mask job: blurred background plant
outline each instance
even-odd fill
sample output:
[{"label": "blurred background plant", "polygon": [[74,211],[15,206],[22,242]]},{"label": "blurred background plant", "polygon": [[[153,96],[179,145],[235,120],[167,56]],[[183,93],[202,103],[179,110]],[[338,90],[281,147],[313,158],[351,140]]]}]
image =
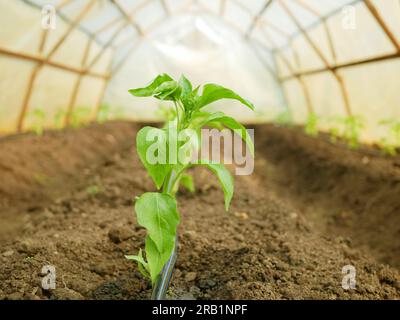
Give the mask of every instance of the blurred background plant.
[{"label": "blurred background plant", "polygon": [[387,127],[389,129],[389,133],[388,137],[385,137],[381,139],[380,143],[383,150],[386,154],[394,156],[397,155],[398,150],[396,149],[400,148],[400,120],[394,119],[384,119],[379,122],[380,125],[383,126]]},{"label": "blurred background plant", "polygon": [[36,108],[32,111],[31,115],[32,119],[32,126],[34,131],[36,135],[40,136],[44,134],[43,133],[44,123],[46,118],[46,114],[44,110],[40,108]]},{"label": "blurred background plant", "polygon": [[275,123],[279,125],[280,126],[289,127],[293,126],[293,120],[291,112],[287,110],[281,113],[279,113],[275,119]]},{"label": "blurred background plant", "polygon": [[305,133],[313,137],[317,137],[318,135],[318,123],[320,118],[319,117],[316,113],[312,112],[310,112],[309,114],[308,112],[307,118],[304,129]]},{"label": "blurred background plant", "polygon": [[360,136],[361,132],[365,127],[365,121],[361,116],[355,115],[343,117],[337,116],[328,119],[328,121],[331,125],[329,132],[332,142],[336,143],[339,139],[343,139],[347,143],[350,148],[355,149],[359,147]]},{"label": "blurred background plant", "polygon": [[76,107],[71,114],[71,116],[70,123],[73,128],[77,128],[81,126],[86,122],[87,122],[89,118],[91,113],[91,109],[87,107]]},{"label": "blurred background plant", "polygon": [[64,126],[64,120],[66,115],[66,111],[62,109],[59,109],[54,116],[54,123],[57,129],[62,129]]}]

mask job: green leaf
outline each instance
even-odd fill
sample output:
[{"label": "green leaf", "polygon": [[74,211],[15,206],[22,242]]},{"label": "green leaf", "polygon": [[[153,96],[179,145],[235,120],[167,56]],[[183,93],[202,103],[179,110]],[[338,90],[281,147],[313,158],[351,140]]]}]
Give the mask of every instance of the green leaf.
[{"label": "green leaf", "polygon": [[148,265],[150,273],[150,277],[153,285],[155,283],[161,271],[166,263],[170,257],[172,253],[175,241],[175,239],[171,242],[169,242],[169,247],[163,252],[159,252],[155,243],[151,238],[152,237],[147,236],[145,241],[145,245],[146,255],[148,261]]},{"label": "green leaf", "polygon": [[202,165],[206,167],[212,171],[217,177],[221,185],[224,194],[225,206],[226,211],[228,211],[232,197],[233,197],[234,189],[234,182],[233,178],[230,173],[225,167],[223,164],[215,163],[211,163],[207,161],[203,160],[196,164],[201,165]]},{"label": "green leaf", "polygon": [[248,107],[252,110],[254,110],[254,105],[237,94],[233,91],[227,88],[214,84],[206,84],[203,89],[202,95],[200,97],[197,103],[197,108],[199,109],[209,104],[218,100],[225,99],[232,99],[237,100]]},{"label": "green leaf", "polygon": [[195,192],[195,187],[193,179],[193,176],[189,174],[183,174],[180,179],[180,184],[186,189],[190,192],[193,193]]},{"label": "green leaf", "polygon": [[248,133],[245,127],[238,122],[238,121],[231,117],[227,116],[221,112],[216,112],[211,114],[207,117],[199,124],[199,128],[209,124],[214,125],[215,122],[217,122],[228,128],[232,130],[241,137],[248,147],[252,156],[254,157],[254,145],[253,141],[251,137]]},{"label": "green leaf", "polygon": [[[135,202],[135,208],[138,224],[146,228],[149,236],[154,242],[159,252],[163,253],[170,250],[171,244],[173,245],[176,233],[176,229],[179,222],[179,214],[178,214],[176,201],[172,196],[163,193],[149,192],[150,193],[145,193]],[[150,258],[147,256],[148,262]]]},{"label": "green leaf", "polygon": [[146,277],[151,278],[150,274],[150,271],[148,263],[144,260],[143,256],[142,251],[140,248],[139,251],[138,255],[126,255],[125,258],[129,260],[133,260],[137,262],[138,264],[138,268],[141,274]]},{"label": "green leaf", "polygon": [[183,75],[182,75],[179,81],[180,84],[182,88],[182,92],[185,94],[188,94],[192,92],[192,85],[190,81]]},{"label": "green leaf", "polygon": [[163,83],[169,81],[173,81],[173,80],[169,75],[165,74],[161,74],[156,77],[147,87],[134,89],[130,89],[129,92],[133,95],[139,97],[145,97],[152,96],[154,93],[155,89],[156,89]]},{"label": "green leaf", "polygon": [[196,91],[191,91],[193,90],[192,85],[188,79],[183,75],[182,75],[179,81],[180,86],[182,89],[181,97],[180,98],[186,112],[190,112],[195,106],[195,102],[197,97],[196,95]]},{"label": "green leaf", "polygon": [[153,94],[155,98],[162,100],[168,100],[175,101],[179,98],[181,90],[180,86],[179,85],[176,81],[166,81],[154,90]]},{"label": "green leaf", "polygon": [[148,126],[143,128],[137,133],[136,140],[136,146],[139,157],[158,189],[160,189],[166,177],[170,170],[170,167],[167,162],[167,136],[164,130]]}]

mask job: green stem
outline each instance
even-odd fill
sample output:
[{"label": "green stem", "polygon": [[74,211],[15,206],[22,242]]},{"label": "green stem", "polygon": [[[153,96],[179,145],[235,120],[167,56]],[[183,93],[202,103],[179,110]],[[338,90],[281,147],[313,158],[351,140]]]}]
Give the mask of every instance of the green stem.
[{"label": "green stem", "polygon": [[[175,264],[177,257],[177,246],[178,238],[176,234],[173,250],[170,257],[164,266],[153,287],[152,296],[152,300],[164,300],[166,295]],[[174,168],[172,169],[163,185],[163,193],[169,194],[171,195],[172,190],[174,184],[175,174]]]},{"label": "green stem", "polygon": [[177,123],[177,127],[179,131],[180,120],[179,111],[178,105],[176,101],[174,101],[175,111],[176,109]]},{"label": "green stem", "polygon": [[175,174],[175,172],[173,168],[170,173],[168,175],[165,182],[164,181],[163,188],[163,193],[170,194],[173,189],[172,188],[174,184]]}]

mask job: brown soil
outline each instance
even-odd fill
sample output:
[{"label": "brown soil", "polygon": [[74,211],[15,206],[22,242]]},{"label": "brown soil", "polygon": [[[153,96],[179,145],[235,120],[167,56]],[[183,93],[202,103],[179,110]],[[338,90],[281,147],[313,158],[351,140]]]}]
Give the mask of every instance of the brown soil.
[{"label": "brown soil", "polygon": [[[400,177],[399,160],[362,154],[332,145],[323,140],[312,139],[296,131],[264,125],[256,128],[256,169],[254,175],[236,177],[235,195],[229,214],[224,211],[222,193],[215,178],[206,170],[199,168],[194,170],[197,191],[194,195],[182,192],[178,199],[182,220],[179,230],[179,255],[169,294],[171,298],[224,299],[400,299],[399,255],[400,215]],[[0,188],[0,262],[0,299],[148,299],[152,289],[137,271],[134,263],[124,259],[124,255],[135,253],[143,244],[145,231],[136,225],[133,206],[135,196],[154,189],[134,151],[134,137],[138,126],[129,123],[114,122],[82,129],[46,133],[42,138],[27,134],[0,140],[0,174],[2,181]],[[41,268],[48,264],[55,265],[57,274],[57,290],[41,290]],[[341,289],[342,269],[346,265],[354,265],[357,273],[357,287],[354,291]]]}]

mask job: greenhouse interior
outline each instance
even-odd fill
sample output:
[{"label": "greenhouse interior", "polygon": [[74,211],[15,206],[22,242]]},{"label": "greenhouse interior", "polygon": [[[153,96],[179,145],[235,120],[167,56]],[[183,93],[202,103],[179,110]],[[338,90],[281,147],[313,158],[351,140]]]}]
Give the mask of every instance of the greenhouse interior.
[{"label": "greenhouse interior", "polygon": [[400,300],[400,0],[0,0],[0,263],[0,300]]}]

